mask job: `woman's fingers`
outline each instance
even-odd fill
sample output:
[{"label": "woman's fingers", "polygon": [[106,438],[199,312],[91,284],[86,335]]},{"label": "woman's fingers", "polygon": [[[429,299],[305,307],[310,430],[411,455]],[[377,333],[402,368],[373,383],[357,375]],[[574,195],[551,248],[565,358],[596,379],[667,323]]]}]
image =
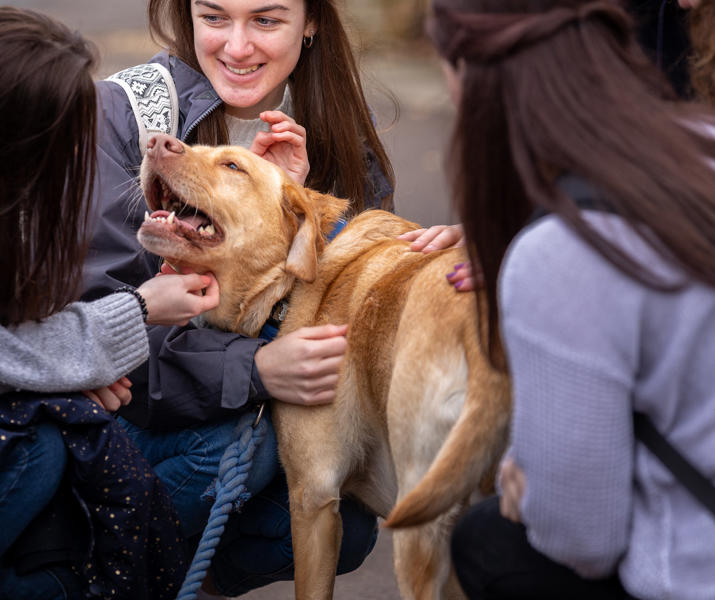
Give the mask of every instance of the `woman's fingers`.
[{"label": "woman's fingers", "polygon": [[297,183],[304,184],[310,169],[307,151],[306,130],[294,120],[280,111],[264,111],[259,117],[270,125],[270,132],[261,131],[257,133],[249,149],[256,154],[284,169],[289,176]]},{"label": "woman's fingers", "polygon": [[420,229],[400,235],[397,238],[413,242],[409,248],[413,251],[420,251],[426,253],[453,247],[459,247],[464,245],[464,234],[462,226],[459,224],[454,225],[441,225],[433,226],[427,229]]},{"label": "woman's fingers", "polygon": [[520,508],[521,503],[526,487],[526,479],[524,473],[512,458],[507,458],[502,463],[498,475],[500,488],[502,493],[500,499],[500,512],[506,518],[516,522],[521,521]]},{"label": "woman's fingers", "polygon": [[107,412],[113,412],[117,410],[123,405],[128,404],[131,400],[131,393],[128,388],[123,385],[118,381],[108,386],[91,390],[84,391],[83,394],[104,408]]},{"label": "woman's fingers", "polygon": [[397,239],[400,239],[413,242],[419,238],[423,234],[428,230],[424,228],[414,230],[410,231],[397,236]]},{"label": "woman's fingers", "polygon": [[312,405],[331,402],[334,398],[340,368],[347,346],[347,325],[328,325],[302,328],[285,335],[258,349],[255,356],[255,363],[265,387],[274,398],[290,403],[305,405]]},{"label": "woman's fingers", "polygon": [[471,291],[483,285],[483,277],[481,271],[475,271],[472,266],[471,262],[456,264],[454,270],[446,276],[447,281],[459,291]]}]

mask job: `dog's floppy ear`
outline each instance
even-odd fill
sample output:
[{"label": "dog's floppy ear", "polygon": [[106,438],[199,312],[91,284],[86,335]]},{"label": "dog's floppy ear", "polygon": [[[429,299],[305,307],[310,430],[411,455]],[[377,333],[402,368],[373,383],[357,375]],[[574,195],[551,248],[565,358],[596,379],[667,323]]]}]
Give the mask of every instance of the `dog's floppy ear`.
[{"label": "dog's floppy ear", "polygon": [[323,194],[303,187],[291,182],[285,182],[283,189],[283,195],[284,207],[288,213],[293,215],[298,224],[286,262],[286,271],[300,279],[309,282],[314,281],[317,273],[317,261],[318,253],[322,251],[325,243],[324,236],[329,233],[349,205],[347,201],[327,194]]},{"label": "dog's floppy ear", "polygon": [[306,189],[291,182],[285,182],[283,189],[284,209],[293,216],[297,226],[286,262],[286,271],[292,274],[299,279],[309,282],[314,281],[317,273],[317,261],[318,253],[324,248],[324,235],[330,232],[334,222],[338,220],[347,206],[346,201]]}]

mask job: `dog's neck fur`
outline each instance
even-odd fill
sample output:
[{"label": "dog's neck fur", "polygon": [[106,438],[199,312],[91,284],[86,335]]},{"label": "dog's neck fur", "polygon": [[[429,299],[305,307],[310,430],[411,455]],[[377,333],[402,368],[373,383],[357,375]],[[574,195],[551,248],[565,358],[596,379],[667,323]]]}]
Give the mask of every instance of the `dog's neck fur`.
[{"label": "dog's neck fur", "polygon": [[286,273],[283,263],[273,267],[265,273],[252,279],[252,285],[247,286],[245,281],[219,281],[221,292],[221,301],[217,308],[206,314],[207,321],[214,327],[252,337],[257,335],[268,318],[272,308],[277,302],[289,294],[295,282],[295,276]]}]

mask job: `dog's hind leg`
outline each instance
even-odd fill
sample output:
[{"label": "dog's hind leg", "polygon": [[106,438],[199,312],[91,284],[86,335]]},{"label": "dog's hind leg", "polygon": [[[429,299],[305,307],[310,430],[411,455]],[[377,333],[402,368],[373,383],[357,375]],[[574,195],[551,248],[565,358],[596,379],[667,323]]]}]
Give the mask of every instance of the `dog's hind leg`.
[{"label": "dog's hind leg", "polygon": [[449,546],[449,533],[458,509],[454,508],[449,513],[425,525],[403,529],[394,530],[393,537],[395,571],[401,595],[404,599],[415,600],[461,600],[465,598],[451,566]]}]

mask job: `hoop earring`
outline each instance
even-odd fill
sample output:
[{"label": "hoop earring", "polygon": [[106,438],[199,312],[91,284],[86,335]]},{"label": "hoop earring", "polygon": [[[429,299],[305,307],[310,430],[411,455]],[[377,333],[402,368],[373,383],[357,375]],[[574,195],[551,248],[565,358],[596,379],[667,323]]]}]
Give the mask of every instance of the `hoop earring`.
[{"label": "hoop earring", "polygon": [[312,47],[314,40],[314,35],[310,35],[312,36],[304,36],[303,39],[303,44],[305,48],[309,48]]}]

